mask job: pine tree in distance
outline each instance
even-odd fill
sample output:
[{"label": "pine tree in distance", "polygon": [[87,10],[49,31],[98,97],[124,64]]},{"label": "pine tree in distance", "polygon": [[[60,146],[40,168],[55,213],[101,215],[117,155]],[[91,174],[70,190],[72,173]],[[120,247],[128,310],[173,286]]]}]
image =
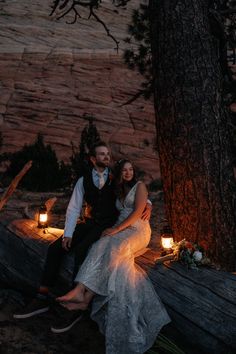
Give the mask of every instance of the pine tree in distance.
[{"label": "pine tree in distance", "polygon": [[89,170],[90,166],[89,155],[89,151],[94,144],[100,140],[100,136],[96,127],[94,123],[95,118],[91,115],[84,114],[84,116],[89,122],[82,131],[80,143],[79,148],[79,153],[71,141],[72,148],[71,165],[73,177],[73,181],[74,183]]},{"label": "pine tree in distance", "polygon": [[128,31],[129,37],[125,38],[125,42],[129,44],[130,48],[125,50],[124,55],[124,60],[130,69],[137,69],[144,78],[144,80],[141,84],[141,87],[135,96],[125,104],[130,103],[137,98],[142,95],[145,99],[149,99],[153,92],[153,86],[152,63],[151,47],[150,34],[150,22],[149,5],[140,3],[139,9],[134,10],[132,16],[132,22],[128,26]]}]

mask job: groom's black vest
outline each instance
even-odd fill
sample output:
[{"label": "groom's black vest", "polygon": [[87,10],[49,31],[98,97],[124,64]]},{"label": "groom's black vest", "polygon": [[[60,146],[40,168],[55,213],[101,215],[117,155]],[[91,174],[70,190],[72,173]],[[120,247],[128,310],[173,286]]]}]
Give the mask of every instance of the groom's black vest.
[{"label": "groom's black vest", "polygon": [[91,209],[91,216],[94,221],[100,225],[104,225],[104,227],[108,227],[112,226],[115,222],[118,216],[118,212],[115,206],[115,202],[116,198],[114,191],[114,184],[109,175],[105,184],[102,189],[99,190],[93,183],[92,172],[84,175],[83,180],[84,192],[85,190],[84,199]]}]

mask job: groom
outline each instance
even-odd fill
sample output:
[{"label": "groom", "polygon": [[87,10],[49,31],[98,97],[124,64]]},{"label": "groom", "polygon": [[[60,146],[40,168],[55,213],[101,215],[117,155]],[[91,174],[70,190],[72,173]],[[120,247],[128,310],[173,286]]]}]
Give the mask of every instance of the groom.
[{"label": "groom", "polygon": [[[67,209],[65,222],[64,235],[55,242],[50,245],[42,278],[41,285],[37,292],[45,295],[45,299],[36,298],[19,313],[13,315],[13,317],[19,319],[28,318],[50,310],[46,295],[49,291],[49,287],[54,284],[58,274],[63,257],[69,250],[74,249],[75,253],[76,266],[74,270],[74,275],[76,275],[79,265],[83,263],[89,248],[94,242],[98,240],[105,229],[115,224],[118,214],[115,204],[116,197],[114,191],[114,185],[109,167],[110,161],[110,153],[107,145],[103,142],[99,142],[90,150],[90,160],[94,168],[77,181]],[[61,333],[67,331],[79,320],[81,316],[79,312],[68,311],[66,318],[52,326],[51,329],[54,333]],[[91,211],[91,217],[85,218],[85,222],[77,224],[77,220],[81,213],[82,207],[84,200]],[[147,207],[143,217],[145,219],[150,219],[150,207]]]}]

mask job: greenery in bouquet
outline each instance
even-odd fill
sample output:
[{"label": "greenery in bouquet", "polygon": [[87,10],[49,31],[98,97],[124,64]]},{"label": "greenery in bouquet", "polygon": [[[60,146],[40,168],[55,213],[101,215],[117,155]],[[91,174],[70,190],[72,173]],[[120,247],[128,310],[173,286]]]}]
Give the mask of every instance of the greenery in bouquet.
[{"label": "greenery in bouquet", "polygon": [[184,239],[179,242],[174,243],[172,247],[174,255],[175,255],[175,259],[179,261],[190,269],[197,269],[199,265],[209,265],[210,261],[206,254],[207,254],[207,243],[203,241],[202,241],[198,243],[191,242]]}]

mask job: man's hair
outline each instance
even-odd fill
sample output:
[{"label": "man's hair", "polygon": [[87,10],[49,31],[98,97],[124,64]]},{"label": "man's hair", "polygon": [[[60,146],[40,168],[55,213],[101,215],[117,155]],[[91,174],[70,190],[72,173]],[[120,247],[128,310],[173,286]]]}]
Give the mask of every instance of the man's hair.
[{"label": "man's hair", "polygon": [[91,156],[96,157],[96,149],[99,147],[104,147],[108,148],[107,144],[103,141],[99,141],[96,143],[90,148],[89,154],[90,158]]}]

